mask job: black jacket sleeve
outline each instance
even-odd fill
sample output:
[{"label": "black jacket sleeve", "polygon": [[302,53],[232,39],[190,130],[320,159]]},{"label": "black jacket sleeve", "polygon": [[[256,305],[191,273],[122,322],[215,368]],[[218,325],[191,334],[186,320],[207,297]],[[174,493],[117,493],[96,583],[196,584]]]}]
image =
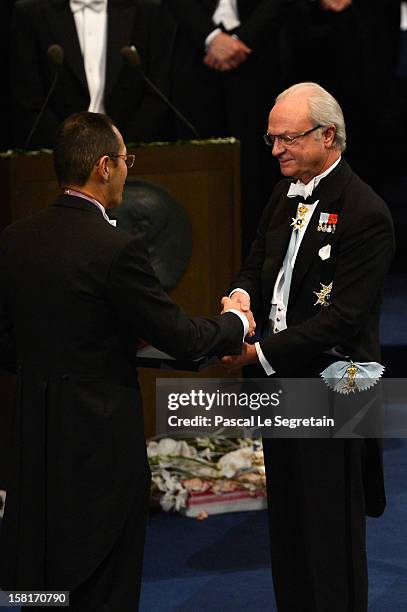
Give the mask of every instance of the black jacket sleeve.
[{"label": "black jacket sleeve", "polygon": [[121,251],[112,265],[108,285],[108,297],[119,318],[136,337],[141,337],[157,348],[175,357],[192,359],[207,355],[240,354],[242,345],[243,325],[238,316],[232,313],[228,313],[211,318],[195,317],[189,318],[169,297],[162,288],[151,266],[146,249],[139,240],[133,240]]}]

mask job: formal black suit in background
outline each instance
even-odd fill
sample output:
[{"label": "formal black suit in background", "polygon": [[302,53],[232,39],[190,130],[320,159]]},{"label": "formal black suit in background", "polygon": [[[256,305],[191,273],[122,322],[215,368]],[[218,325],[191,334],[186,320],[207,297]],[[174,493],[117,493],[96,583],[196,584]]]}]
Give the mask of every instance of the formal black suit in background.
[{"label": "formal black suit in background", "polygon": [[[400,0],[353,0],[352,6],[339,13],[323,10],[317,2],[298,2],[290,8],[290,18],[283,23],[279,33],[280,76],[281,90],[297,82],[308,81],[317,82],[333,94],[342,106],[346,120],[347,132],[353,135],[347,153],[347,157],[355,170],[362,178],[375,186],[379,186],[383,177],[395,175],[404,170],[399,151],[398,138],[402,121],[397,98],[395,77],[398,58],[400,30]],[[383,155],[380,150],[380,142],[389,143],[389,138],[392,143]]]},{"label": "formal black suit in background", "polygon": [[[68,0],[21,0],[16,3],[14,23],[11,34],[12,46],[12,91],[15,109],[15,146],[22,147],[54,77],[55,67],[50,65],[46,53],[49,45],[58,44],[64,48],[64,61],[57,87],[52,96],[47,110],[29,147],[52,146],[56,127],[70,114],[88,109],[90,101],[84,66],[75,24]],[[106,110],[122,133],[126,142],[161,140],[170,137],[173,132],[173,119],[164,104],[144,83],[139,73],[126,64],[120,53],[123,46],[133,45],[137,47],[146,73],[164,92],[169,92],[169,65],[170,55],[165,47],[172,44],[170,27],[159,5],[149,0],[108,0],[108,10],[105,97],[104,101]]]},{"label": "formal black suit in background", "polygon": [[51,207],[6,229],[0,242],[0,367],[18,369],[18,400],[15,413],[13,452],[8,465],[13,468],[7,487],[6,511],[1,534],[0,586],[9,589],[62,589],[71,591],[71,609],[77,612],[133,612],[137,609],[150,478],[145,446],[142,410],[134,362],[137,338],[141,337],[174,356],[193,357],[208,353],[240,352],[243,325],[235,314],[225,314],[212,319],[189,318],[171,301],[162,289],[150,265],[146,249],[132,236],[110,225],[93,203],[72,196],[61,196]]},{"label": "formal black suit in background", "polygon": [[[360,612],[367,611],[367,567],[365,553],[365,513],[377,517],[383,512],[385,504],[381,451],[377,440],[309,439],[274,439],[263,442],[267,476],[273,576],[278,607],[281,612]],[[343,161],[315,188],[309,203],[319,200],[301,243],[294,267],[287,311],[287,329],[265,338],[259,343],[264,355],[279,377],[315,377],[336,358],[323,353],[334,346],[357,362],[380,361],[379,318],[383,282],[394,252],[393,226],[387,206]],[[260,327],[268,321],[274,285],[286,253],[299,200],[286,197],[290,182],[284,179],[276,187],[264,215],[250,254],[232,288],[240,287],[250,293],[253,312]],[[317,231],[321,212],[338,214],[336,233]],[[333,281],[329,307],[316,305],[316,293]],[[320,249],[329,243],[331,247],[331,256],[323,260],[318,254]]]},{"label": "formal black suit in background", "polygon": [[0,99],[0,113],[1,119],[0,142],[0,150],[5,150],[12,147],[12,140],[10,118],[11,113],[10,86],[10,48],[9,41],[12,12],[15,0],[3,0],[0,4],[0,51],[1,63],[2,95]]},{"label": "formal black suit in background", "polygon": [[[202,137],[221,136],[235,136],[241,140],[242,179],[242,209],[243,251],[246,252],[254,236],[262,210],[268,198],[271,188],[270,166],[265,159],[265,148],[261,137],[266,130],[267,117],[277,90],[278,59],[275,52],[275,41],[278,30],[292,0],[239,0],[237,4],[241,25],[233,32],[247,45],[253,49],[253,53],[238,68],[224,72],[218,72],[209,68],[203,63],[206,37],[215,29],[212,17],[217,5],[217,0],[162,0],[176,20],[177,26],[172,83],[174,102],[195,126]],[[184,138],[191,138],[191,132],[178,122],[178,136]]]}]

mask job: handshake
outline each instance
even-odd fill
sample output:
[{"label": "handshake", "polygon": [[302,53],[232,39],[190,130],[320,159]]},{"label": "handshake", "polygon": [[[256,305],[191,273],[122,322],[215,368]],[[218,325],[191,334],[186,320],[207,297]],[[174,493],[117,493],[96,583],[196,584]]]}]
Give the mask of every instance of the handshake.
[{"label": "handshake", "polygon": [[[237,310],[245,316],[249,325],[248,337],[254,336],[256,325],[252,311],[250,309],[250,296],[245,292],[237,290],[229,297],[222,297],[221,304],[223,308],[221,315],[231,310]],[[241,355],[231,356],[226,356],[221,359],[222,364],[231,369],[247,365],[258,362],[257,352],[254,345],[243,342],[242,351]]]}]

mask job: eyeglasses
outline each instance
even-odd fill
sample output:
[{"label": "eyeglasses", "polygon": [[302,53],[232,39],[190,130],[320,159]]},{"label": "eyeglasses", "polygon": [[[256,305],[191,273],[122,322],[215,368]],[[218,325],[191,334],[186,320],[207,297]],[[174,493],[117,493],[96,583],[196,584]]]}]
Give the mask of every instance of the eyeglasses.
[{"label": "eyeglasses", "polygon": [[268,133],[264,134],[264,140],[267,146],[273,147],[276,141],[280,141],[280,143],[288,147],[292,145],[297,139],[303,137],[320,128],[324,127],[319,124],[318,125],[306,131],[301,133],[294,136],[284,135],[277,135],[275,136]]},{"label": "eyeglasses", "polygon": [[135,158],[135,154],[108,154],[107,153],[108,157],[113,158],[117,157],[121,158],[125,161],[127,168],[132,168],[134,164]]}]

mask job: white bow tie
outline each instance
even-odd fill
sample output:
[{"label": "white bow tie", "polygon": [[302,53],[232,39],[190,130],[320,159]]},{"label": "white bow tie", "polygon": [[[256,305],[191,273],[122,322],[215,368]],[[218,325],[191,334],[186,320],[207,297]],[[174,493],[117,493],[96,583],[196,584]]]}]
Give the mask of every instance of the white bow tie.
[{"label": "white bow tie", "polygon": [[290,198],[299,196],[305,199],[311,196],[314,189],[314,178],[308,183],[305,185],[303,182],[291,183],[286,197],[290,197]]},{"label": "white bow tie", "polygon": [[74,13],[85,8],[88,8],[96,12],[101,12],[104,8],[107,0],[71,0],[70,4],[72,12]]}]

